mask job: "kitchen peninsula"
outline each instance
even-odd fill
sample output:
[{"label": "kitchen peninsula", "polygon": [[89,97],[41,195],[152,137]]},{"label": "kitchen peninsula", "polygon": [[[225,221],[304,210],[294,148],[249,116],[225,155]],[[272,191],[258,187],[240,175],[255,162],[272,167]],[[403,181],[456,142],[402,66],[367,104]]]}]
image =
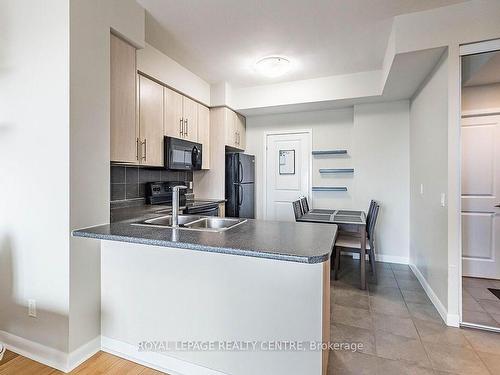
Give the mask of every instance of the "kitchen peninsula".
[{"label": "kitchen peninsula", "polygon": [[[336,225],[264,221],[248,219],[226,230],[215,231],[147,226],[126,222],[115,223],[74,231],[72,235],[101,240],[101,270],[102,348],[169,373],[252,375],[250,374],[326,374],[328,351],[309,350],[309,343],[329,342],[330,296],[330,257],[337,231]],[[266,350],[258,345],[256,350],[186,350],[188,343],[203,343],[207,342],[227,343],[242,342],[264,343],[273,342],[307,343],[304,350]],[[175,343],[158,352],[138,350],[142,343]]]}]

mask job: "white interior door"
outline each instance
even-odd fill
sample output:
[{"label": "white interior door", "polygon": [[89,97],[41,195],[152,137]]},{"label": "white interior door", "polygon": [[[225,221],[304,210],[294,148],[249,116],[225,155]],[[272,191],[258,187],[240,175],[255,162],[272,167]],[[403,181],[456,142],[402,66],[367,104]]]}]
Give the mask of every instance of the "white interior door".
[{"label": "white interior door", "polygon": [[500,116],[480,116],[462,119],[462,243],[463,269],[464,276],[500,279],[500,208],[496,207],[500,202]]},{"label": "white interior door", "polygon": [[266,205],[265,214],[267,220],[290,221],[295,220],[291,202],[302,196],[309,197],[310,185],[311,143],[311,134],[308,132],[297,133],[277,134],[267,135],[266,142]]}]

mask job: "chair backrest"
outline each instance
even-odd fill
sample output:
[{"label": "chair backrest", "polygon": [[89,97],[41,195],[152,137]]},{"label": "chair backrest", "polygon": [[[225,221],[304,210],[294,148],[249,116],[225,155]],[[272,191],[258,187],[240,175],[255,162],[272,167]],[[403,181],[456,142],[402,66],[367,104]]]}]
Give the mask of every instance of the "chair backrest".
[{"label": "chair backrest", "polygon": [[370,226],[370,223],[373,215],[373,211],[377,203],[375,200],[371,200],[370,203],[370,204],[366,219],[366,223],[367,231]]},{"label": "chair backrest", "polygon": [[306,197],[301,197],[300,200],[302,208],[302,212],[303,214],[308,212],[310,211],[307,199]]},{"label": "chair backrest", "polygon": [[372,211],[371,219],[369,224],[369,226],[367,222],[367,227],[368,237],[373,244],[375,233],[375,228],[378,216],[380,206],[376,203]]},{"label": "chair backrest", "polygon": [[292,202],[293,209],[296,221],[299,217],[301,217],[303,213],[302,212],[302,208],[300,200],[297,200]]}]

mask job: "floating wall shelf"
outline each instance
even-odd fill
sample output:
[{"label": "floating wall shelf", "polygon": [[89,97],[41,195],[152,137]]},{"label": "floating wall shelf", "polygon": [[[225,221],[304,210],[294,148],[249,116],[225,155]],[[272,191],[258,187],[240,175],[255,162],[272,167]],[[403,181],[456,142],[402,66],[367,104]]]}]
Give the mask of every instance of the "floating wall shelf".
[{"label": "floating wall shelf", "polygon": [[340,149],[336,150],[324,150],[312,151],[312,155],[342,155],[347,154],[347,150],[343,150]]},{"label": "floating wall shelf", "polygon": [[331,173],[335,174],[350,173],[354,173],[354,169],[352,168],[332,168],[328,169],[319,169],[319,172],[322,173]]},{"label": "floating wall shelf", "polygon": [[343,191],[343,192],[347,191],[347,187],[312,187],[312,191]]}]

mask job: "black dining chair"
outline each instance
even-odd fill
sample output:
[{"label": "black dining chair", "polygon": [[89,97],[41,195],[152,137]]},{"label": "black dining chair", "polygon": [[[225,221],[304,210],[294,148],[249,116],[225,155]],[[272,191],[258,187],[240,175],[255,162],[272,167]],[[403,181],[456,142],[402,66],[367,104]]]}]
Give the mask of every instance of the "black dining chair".
[{"label": "black dining chair", "polygon": [[306,197],[304,197],[300,198],[300,200],[302,209],[302,213],[304,214],[309,212],[310,211],[308,202]]},{"label": "black dining chair", "polygon": [[293,212],[294,210],[295,220],[296,220],[302,216],[303,214],[301,202],[300,200],[297,200],[292,202]]},{"label": "black dining chair", "polygon": [[[360,253],[361,249],[361,237],[342,233],[339,234],[335,243],[335,255],[334,276],[337,281],[338,277],[338,274],[340,266],[340,254],[342,250],[344,250],[356,253]],[[368,254],[369,260],[375,283],[377,283],[377,279],[375,259],[376,250],[375,243],[375,228],[379,211],[379,205],[376,203],[372,210],[371,217],[369,225],[367,222],[367,230],[366,253]],[[360,259],[360,261],[365,261],[365,259]]]}]

